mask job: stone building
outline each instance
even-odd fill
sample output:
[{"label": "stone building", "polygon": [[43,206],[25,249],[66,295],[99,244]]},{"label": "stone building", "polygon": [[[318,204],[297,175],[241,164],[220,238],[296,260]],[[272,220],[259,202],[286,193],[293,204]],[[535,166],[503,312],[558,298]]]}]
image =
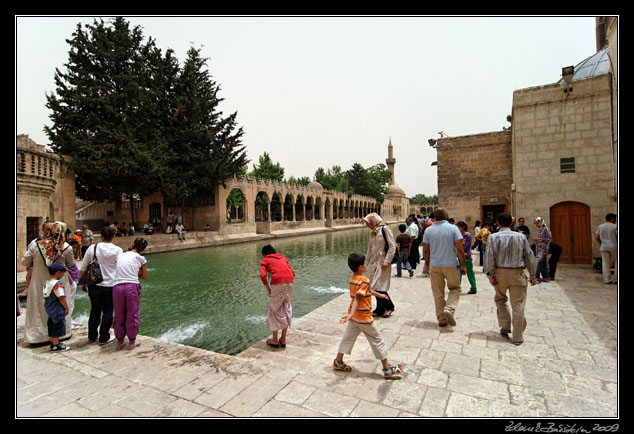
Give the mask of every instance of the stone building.
[{"label": "stone building", "polygon": [[492,220],[498,213],[509,209],[512,201],[512,181],[511,131],[502,131],[439,139],[435,146],[437,153],[437,175],[439,203],[450,211],[453,218],[466,222],[472,231],[476,221]]},{"label": "stone building", "polygon": [[561,80],[551,84],[516,90],[513,94],[511,131],[443,138],[431,143],[437,149],[439,203],[448,208],[454,218],[466,220],[470,225],[476,220],[487,220],[504,211],[525,219],[531,228],[534,217],[542,216],[553,232],[553,241],[563,246],[562,262],[590,264],[599,254],[599,245],[593,241],[597,226],[604,222],[607,212],[617,212],[618,186],[618,103],[618,19],[614,17],[597,17],[597,52],[571,68],[563,67]]},{"label": "stone building", "polygon": [[57,220],[66,222],[71,230],[75,228],[75,194],[74,173],[61,163],[57,155],[47,152],[44,146],[36,143],[26,135],[22,134],[17,136],[16,145],[16,235],[17,271],[25,271],[20,261],[24,254],[29,243],[39,235],[42,224],[48,220],[53,221]]},{"label": "stone building", "polygon": [[388,147],[388,160],[393,176],[383,203],[378,203],[376,199],[360,195],[349,196],[345,193],[325,190],[318,182],[312,182],[306,186],[252,179],[247,177],[228,179],[211,191],[207,203],[193,209],[181,209],[178,204],[164,203],[162,196],[159,192],[133,201],[132,206],[128,200],[117,203],[82,203],[77,206],[77,224],[87,223],[97,230],[102,223],[128,222],[132,220],[131,205],[134,210],[134,220],[138,231],[146,222],[152,222],[156,227],[165,228],[164,216],[170,212],[180,215],[185,226],[190,231],[202,231],[208,226],[210,231],[222,236],[249,233],[266,234],[290,229],[311,228],[326,228],[361,223],[361,218],[371,212],[378,212],[387,221],[403,221],[410,211],[409,200],[402,189],[394,184],[394,165],[393,148],[390,140]]}]

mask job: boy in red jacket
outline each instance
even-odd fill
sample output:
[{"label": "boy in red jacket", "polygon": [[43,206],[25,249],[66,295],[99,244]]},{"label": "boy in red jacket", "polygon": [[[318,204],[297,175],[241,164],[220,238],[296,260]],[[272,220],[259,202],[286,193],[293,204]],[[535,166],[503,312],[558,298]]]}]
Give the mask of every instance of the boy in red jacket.
[{"label": "boy in red jacket", "polygon": [[[267,327],[272,331],[272,338],[266,341],[267,345],[277,348],[280,347],[285,348],[287,331],[291,324],[292,320],[292,306],[290,302],[293,294],[295,272],[285,257],[281,254],[276,253],[275,249],[270,244],[262,247],[262,254],[264,257],[260,264],[260,276],[263,283],[266,288],[270,298],[270,302],[269,309],[266,320]],[[278,341],[278,330],[281,330],[281,336]]]}]

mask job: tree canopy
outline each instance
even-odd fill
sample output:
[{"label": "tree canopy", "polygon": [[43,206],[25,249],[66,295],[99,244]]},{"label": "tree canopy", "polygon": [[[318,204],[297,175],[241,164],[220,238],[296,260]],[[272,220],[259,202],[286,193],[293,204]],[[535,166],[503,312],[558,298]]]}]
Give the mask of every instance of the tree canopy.
[{"label": "tree canopy", "polygon": [[264,179],[278,182],[282,182],[284,179],[284,169],[279,162],[273,162],[270,156],[266,151],[259,157],[258,162],[260,164],[253,164],[253,169],[248,175],[255,178],[260,179]]},{"label": "tree canopy", "polygon": [[232,176],[248,162],[242,140],[243,130],[236,125],[237,112],[225,117],[219,109],[219,87],[212,79],[205,60],[201,58],[199,50],[191,48],[182,68],[170,49],[162,53],[151,37],[145,42],[142,29],[138,26],[132,28],[124,18],[118,16],[107,23],[101,19],[83,27],[79,23],[69,42],[70,49],[65,71],[55,70],[55,92],[47,96],[47,106],[51,111],[52,126],[44,128],[50,140],[53,151],[62,156],[75,172],[77,196],[87,200],[102,201],[119,201],[123,197],[143,196],[160,189],[168,201],[178,202],[182,206],[194,206],[204,200],[218,183]]}]

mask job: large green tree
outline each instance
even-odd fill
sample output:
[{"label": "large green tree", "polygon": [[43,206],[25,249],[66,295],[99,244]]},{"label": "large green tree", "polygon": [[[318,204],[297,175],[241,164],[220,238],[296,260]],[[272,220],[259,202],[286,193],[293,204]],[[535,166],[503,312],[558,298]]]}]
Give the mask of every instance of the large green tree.
[{"label": "large green tree", "polygon": [[284,179],[284,169],[278,161],[274,163],[269,154],[265,151],[258,159],[258,164],[253,164],[253,170],[248,175],[260,179],[264,179],[278,182],[282,182]]},{"label": "large green tree", "polygon": [[247,163],[245,147],[242,142],[243,130],[236,122],[237,112],[224,116],[218,105],[224,100],[218,96],[220,87],[213,79],[207,65],[207,61],[201,57],[199,49],[191,47],[187,54],[187,58],[175,82],[171,108],[172,113],[166,135],[168,144],[163,157],[167,163],[163,165],[160,187],[167,201],[185,207],[194,207],[206,201],[219,183],[239,172]]},{"label": "large green tree", "polygon": [[158,70],[157,60],[162,57],[152,38],[145,43],[141,27],[131,28],[123,18],[116,18],[108,25],[102,20],[94,20],[93,25],[78,26],[71,39],[67,40],[70,46],[69,57],[64,70],[55,69],[55,93],[46,95],[52,126],[44,128],[56,153],[63,156],[77,176],[76,185],[77,195],[83,199],[99,201],[120,201],[123,196],[145,195],[156,187],[157,164],[153,154],[161,132],[154,129],[156,123],[157,97],[154,76]]},{"label": "large green tree", "polygon": [[356,163],[348,170],[344,174],[353,193],[368,196],[376,199],[382,203],[384,199],[384,196],[387,191],[388,183],[391,177],[391,173],[384,164],[380,163],[365,169],[361,164]]},{"label": "large green tree", "polygon": [[220,110],[219,86],[215,83],[199,50],[191,48],[181,69],[171,49],[162,54],[151,37],[146,43],[140,26],[132,27],[122,18],[116,18],[107,23],[100,19],[84,27],[79,24],[72,38],[67,41],[71,47],[65,71],[55,70],[56,92],[47,96],[47,105],[51,110],[52,127],[45,127],[54,151],[65,158],[77,175],[77,195],[84,199],[98,201],[120,201],[122,197],[143,196],[160,189],[167,202],[186,207],[194,207],[208,200],[218,184],[237,173],[248,162],[242,139],[243,131],[236,123],[237,112],[226,116]]},{"label": "large green tree", "polygon": [[340,166],[336,165],[327,170],[321,167],[316,170],[314,176],[316,181],[321,184],[324,189],[328,190],[345,192],[346,193],[352,194],[352,190],[349,188],[348,181]]}]

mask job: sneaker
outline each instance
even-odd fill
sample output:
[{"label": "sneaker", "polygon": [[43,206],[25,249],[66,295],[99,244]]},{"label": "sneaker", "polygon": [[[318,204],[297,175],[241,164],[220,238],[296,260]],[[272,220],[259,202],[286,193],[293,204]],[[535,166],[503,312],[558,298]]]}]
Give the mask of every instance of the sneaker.
[{"label": "sneaker", "polygon": [[98,344],[102,346],[107,344],[115,340],[115,337],[111,335],[107,341],[103,342],[98,342]]},{"label": "sneaker", "polygon": [[395,366],[390,365],[389,364],[387,368],[382,369],[383,374],[385,378],[390,378],[401,374],[403,370],[402,366],[403,365],[399,364]]},{"label": "sneaker", "polygon": [[71,349],[70,347],[65,345],[64,343],[60,342],[59,344],[55,345],[51,345],[50,350],[52,352],[62,352],[67,351]]}]

